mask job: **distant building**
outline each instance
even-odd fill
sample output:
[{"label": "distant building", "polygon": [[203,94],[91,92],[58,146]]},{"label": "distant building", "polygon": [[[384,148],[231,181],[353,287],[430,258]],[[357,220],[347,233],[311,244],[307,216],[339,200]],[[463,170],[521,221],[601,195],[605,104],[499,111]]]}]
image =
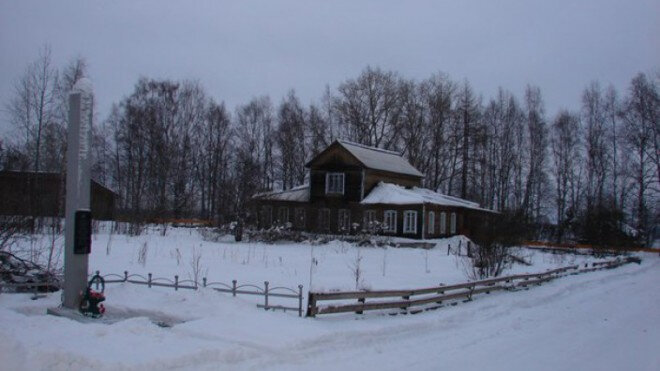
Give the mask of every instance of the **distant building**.
[{"label": "distant building", "polygon": [[[64,217],[66,177],[59,173],[44,172],[0,171],[0,215],[23,215],[51,217],[56,216]],[[99,220],[112,220],[114,217],[116,193],[92,179],[91,184],[90,206],[93,218]]]},{"label": "distant building", "polygon": [[310,173],[310,184],[279,192],[261,193],[253,196],[258,216],[258,226],[264,228],[290,222],[295,229],[311,232],[346,234],[362,230],[373,231],[373,226],[380,226],[382,234],[414,238],[434,238],[460,234],[470,235],[470,227],[495,213],[467,200],[441,194],[421,187],[421,181],[424,175],[415,168],[399,153],[339,140],[338,139],[306,164]]}]

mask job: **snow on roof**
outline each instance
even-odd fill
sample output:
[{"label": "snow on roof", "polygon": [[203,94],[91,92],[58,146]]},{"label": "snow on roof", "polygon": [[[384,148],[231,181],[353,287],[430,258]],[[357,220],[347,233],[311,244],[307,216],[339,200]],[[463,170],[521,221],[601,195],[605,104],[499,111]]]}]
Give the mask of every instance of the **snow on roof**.
[{"label": "snow on roof", "polygon": [[399,205],[422,204],[424,203],[444,206],[459,207],[492,212],[491,210],[481,208],[478,203],[459,198],[438,193],[429,189],[414,187],[409,189],[395,184],[380,182],[361,202],[361,204],[392,204]]},{"label": "snow on roof", "polygon": [[403,157],[401,153],[363,145],[343,140],[336,141],[347,150],[368,168],[378,170],[415,176],[420,177],[425,176],[414,167]]},{"label": "snow on roof", "polygon": [[254,195],[253,198],[256,199],[278,201],[305,202],[309,202],[309,185],[302,185],[283,191],[279,191],[259,193]]}]

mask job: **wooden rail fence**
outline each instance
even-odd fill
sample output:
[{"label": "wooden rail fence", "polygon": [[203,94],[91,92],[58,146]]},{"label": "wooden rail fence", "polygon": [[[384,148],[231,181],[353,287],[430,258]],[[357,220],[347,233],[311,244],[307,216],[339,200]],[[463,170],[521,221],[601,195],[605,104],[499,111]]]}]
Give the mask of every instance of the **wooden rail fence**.
[{"label": "wooden rail fence", "polygon": [[[582,267],[577,265],[569,266],[534,274],[521,274],[451,285],[441,285],[434,287],[406,290],[362,291],[340,292],[309,292],[306,316],[311,317],[322,314],[354,312],[359,315],[368,310],[399,309],[416,313],[429,309],[436,309],[444,302],[459,299],[471,300],[473,295],[500,290],[513,290],[517,288],[535,285],[569,274],[578,274],[603,269],[611,269],[630,262],[640,262],[635,258],[628,258],[592,263],[590,267],[586,264]],[[319,305],[319,302],[328,301],[349,300],[357,298],[357,303],[342,303],[335,305]],[[414,310],[409,308],[431,305],[431,307]],[[366,299],[388,299],[367,302]]]},{"label": "wooden rail fence", "polygon": [[[256,306],[268,310],[288,310],[297,311],[299,316],[302,317],[303,311],[303,285],[298,285],[297,290],[283,286],[271,287],[269,281],[264,281],[263,287],[251,284],[238,284],[237,280],[232,280],[231,285],[220,282],[208,282],[206,277],[202,278],[201,285],[193,280],[180,280],[177,274],[172,279],[166,278],[154,278],[151,272],[146,275],[132,274],[124,270],[123,275],[111,274],[102,275],[106,283],[126,283],[142,285],[149,287],[163,287],[174,288],[175,290],[186,289],[210,288],[218,292],[231,293],[234,297],[238,295],[255,295],[264,297],[264,303]],[[42,288],[52,288],[61,289],[63,280],[59,281],[32,283],[0,283],[0,294],[5,289],[26,292],[33,292],[36,298]],[[269,299],[274,297],[297,300],[297,307],[272,304]],[[95,289],[99,290],[100,282],[94,281]],[[101,275],[97,269],[96,274]]]},{"label": "wooden rail fence", "polygon": [[[262,308],[266,310],[290,310],[297,311],[299,316],[302,317],[303,311],[303,285],[298,285],[297,290],[283,286],[271,287],[269,281],[264,281],[263,287],[251,284],[238,284],[237,280],[232,280],[231,285],[220,282],[208,282],[207,278],[203,276],[201,284],[193,280],[180,280],[178,275],[175,275],[173,280],[166,278],[154,278],[152,273],[148,273],[147,277],[137,274],[130,274],[125,270],[123,276],[115,274],[108,274],[103,276],[105,283],[127,283],[145,285],[150,288],[154,286],[174,288],[175,290],[182,289],[189,289],[196,290],[201,287],[204,288],[210,288],[218,292],[231,293],[234,297],[237,295],[255,295],[264,297],[264,304],[257,304],[257,308]],[[273,297],[284,298],[297,300],[297,307],[290,306],[276,305],[269,303],[269,299]],[[101,274],[97,270],[95,274]]]},{"label": "wooden rail fence", "polygon": [[560,244],[548,242],[534,241],[526,241],[521,244],[530,248],[539,248],[561,250],[589,250],[614,254],[620,254],[623,252],[647,252],[660,254],[660,249],[646,247],[632,246],[619,247],[607,246],[599,246],[588,244]]}]

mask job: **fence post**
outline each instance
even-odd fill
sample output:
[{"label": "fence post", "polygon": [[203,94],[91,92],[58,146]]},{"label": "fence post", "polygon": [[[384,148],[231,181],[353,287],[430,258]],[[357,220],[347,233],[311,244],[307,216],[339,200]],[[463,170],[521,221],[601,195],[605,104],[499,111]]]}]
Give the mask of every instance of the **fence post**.
[{"label": "fence post", "polygon": [[232,294],[235,298],[236,295],[236,292],[237,280],[232,280]]},{"label": "fence post", "polygon": [[[99,280],[95,280],[95,290],[99,291]],[[100,272],[101,271],[97,270],[95,271],[96,275],[100,277]]]},{"label": "fence post", "polygon": [[152,286],[152,273],[148,273],[148,287],[151,288]]},{"label": "fence post", "polygon": [[459,240],[459,242],[457,250],[457,256],[460,256],[461,254],[462,240]]},{"label": "fence post", "polygon": [[205,277],[203,277],[203,287],[206,288],[207,284],[207,278]]},{"label": "fence post", "polygon": [[[358,298],[358,303],[363,304],[365,303],[365,298]],[[363,311],[361,310],[359,310],[354,313],[358,314],[363,314]]]},{"label": "fence post", "polygon": [[[411,299],[410,298],[410,296],[403,296],[402,299],[407,300]],[[408,307],[407,306],[405,307],[400,307],[400,309],[405,310],[407,310]]]},{"label": "fence post", "polygon": [[299,303],[299,317],[302,317],[302,307],[303,289],[303,285],[298,285],[299,291],[298,295]]},{"label": "fence post", "polygon": [[[437,294],[438,293],[440,295],[444,295],[444,290],[438,290]],[[439,284],[440,288],[441,287],[445,285],[442,283]],[[438,304],[442,304],[442,301],[437,301],[439,302],[435,302]]]},{"label": "fence post", "polygon": [[178,291],[178,280],[179,276],[177,275],[175,275],[175,287],[174,285],[175,291]]},{"label": "fence post", "polygon": [[314,293],[310,292],[308,294],[308,303],[307,308],[306,317],[315,317],[316,311],[316,298]]},{"label": "fence post", "polygon": [[471,243],[469,240],[467,243],[467,255],[468,257],[472,257],[471,248]]},{"label": "fence post", "polygon": [[128,271],[124,271],[124,282],[127,282],[128,276]]},{"label": "fence post", "polygon": [[451,244],[448,244],[447,254],[449,257],[451,249]]},{"label": "fence post", "polygon": [[264,290],[265,296],[265,305],[264,309],[267,310],[269,309],[268,300],[268,291],[269,283],[268,281],[264,281],[265,291]]},{"label": "fence post", "polygon": [[475,289],[475,285],[472,285],[471,287],[470,285],[468,297],[467,299],[468,301],[472,301],[472,297],[474,289]]}]

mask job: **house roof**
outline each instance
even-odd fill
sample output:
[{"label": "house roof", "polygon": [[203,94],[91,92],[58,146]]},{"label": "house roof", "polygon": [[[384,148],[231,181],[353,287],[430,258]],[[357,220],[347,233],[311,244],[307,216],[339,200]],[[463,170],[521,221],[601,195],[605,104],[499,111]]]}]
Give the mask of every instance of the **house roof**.
[{"label": "house roof", "polygon": [[[332,144],[336,143],[346,150],[361,163],[367,168],[418,177],[424,177],[424,175],[406,160],[401,153],[368,146],[343,140],[337,140]],[[308,164],[309,165],[315,160],[311,160]]]},{"label": "house roof", "polygon": [[255,194],[252,199],[255,199],[277,201],[304,202],[309,202],[309,185],[301,185],[284,191],[280,191],[266,192]]},{"label": "house roof", "polygon": [[444,206],[467,208],[476,210],[494,212],[491,210],[481,208],[479,204],[474,202],[459,198],[438,193],[428,189],[416,187],[410,188],[405,188],[401,186],[389,183],[380,182],[361,202],[361,204],[391,204],[395,205],[432,204]]}]

